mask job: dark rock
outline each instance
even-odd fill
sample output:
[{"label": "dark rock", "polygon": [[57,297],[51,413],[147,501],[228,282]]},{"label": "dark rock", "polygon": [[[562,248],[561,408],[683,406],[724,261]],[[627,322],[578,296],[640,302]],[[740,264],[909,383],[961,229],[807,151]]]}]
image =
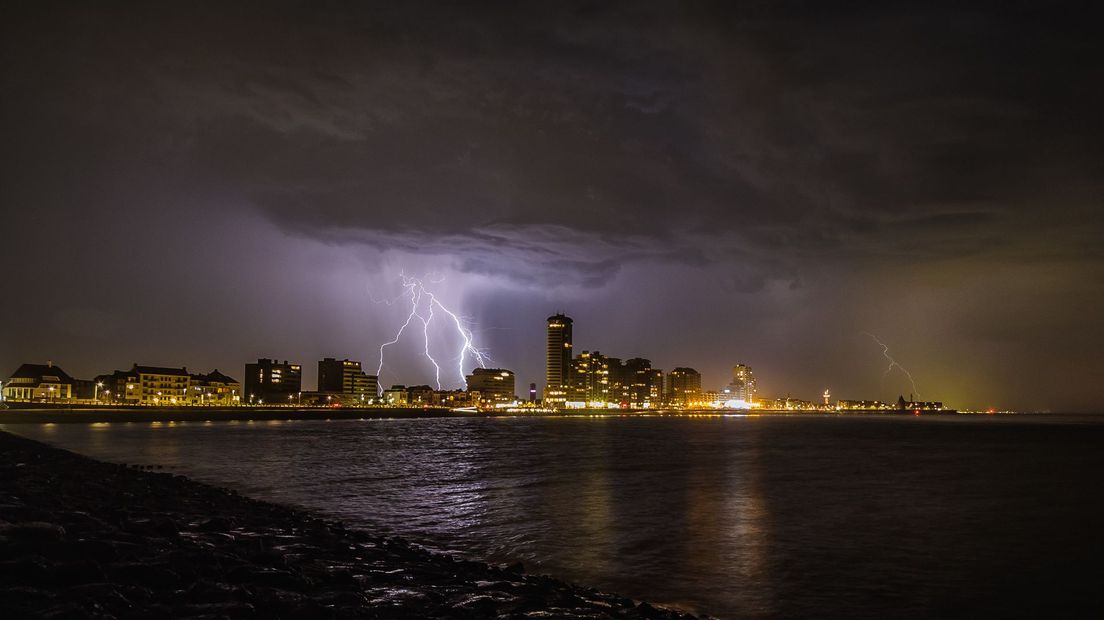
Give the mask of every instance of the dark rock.
[{"label": "dark rock", "polygon": [[109,575],[114,579],[147,587],[160,590],[176,588],[180,583],[180,578],[178,574],[167,567],[165,563],[143,562],[113,564],[108,570]]},{"label": "dark rock", "polygon": [[74,551],[84,557],[102,564],[114,561],[119,555],[119,544],[115,544],[109,541],[100,539],[81,539],[72,543],[72,547]]},{"label": "dark rock", "polygon": [[227,581],[247,586],[254,585],[260,585],[289,590],[302,590],[309,585],[307,581],[289,571],[271,568],[263,568],[250,565],[241,565],[225,573]]},{"label": "dark rock", "polygon": [[62,526],[53,523],[37,521],[9,524],[0,534],[13,541],[36,543],[59,541],[64,539],[66,532]]},{"label": "dark rock", "polygon": [[227,519],[218,517],[214,517],[199,522],[195,526],[197,530],[207,532],[212,532],[227,533],[234,525]]},{"label": "dark rock", "polygon": [[46,560],[38,556],[28,556],[12,560],[0,561],[0,582],[6,585],[23,585],[39,587],[53,586],[53,575],[50,567]]},{"label": "dark rock", "polygon": [[249,592],[240,585],[202,580],[194,583],[181,592],[182,598],[194,603],[211,603],[223,601],[230,599],[239,599],[247,597]]},{"label": "dark rock", "polygon": [[182,617],[238,618],[245,617],[254,617],[256,610],[251,603],[240,601],[225,601],[223,602],[204,603],[184,605]]},{"label": "dark rock", "polygon": [[80,561],[65,562],[54,564],[51,568],[52,580],[56,585],[63,586],[101,582],[107,578],[99,564],[86,560],[78,560]]}]

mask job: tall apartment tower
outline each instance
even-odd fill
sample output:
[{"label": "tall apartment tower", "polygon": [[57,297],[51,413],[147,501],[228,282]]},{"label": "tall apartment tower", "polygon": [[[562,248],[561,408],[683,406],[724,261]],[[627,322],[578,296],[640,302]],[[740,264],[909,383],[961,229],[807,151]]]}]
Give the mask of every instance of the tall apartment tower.
[{"label": "tall apartment tower", "polygon": [[734,398],[750,403],[754,402],[756,390],[756,380],[750,366],[743,364],[736,364],[733,368],[733,381],[728,385],[730,392]]},{"label": "tall apartment tower", "polygon": [[693,368],[677,367],[668,373],[666,379],[666,399],[671,406],[689,407],[700,401],[702,395],[701,386],[701,374]]},{"label": "tall apartment tower", "polygon": [[545,404],[557,408],[562,407],[566,399],[566,383],[569,378],[572,358],[572,319],[562,314],[557,314],[547,319],[546,383],[544,398]]}]

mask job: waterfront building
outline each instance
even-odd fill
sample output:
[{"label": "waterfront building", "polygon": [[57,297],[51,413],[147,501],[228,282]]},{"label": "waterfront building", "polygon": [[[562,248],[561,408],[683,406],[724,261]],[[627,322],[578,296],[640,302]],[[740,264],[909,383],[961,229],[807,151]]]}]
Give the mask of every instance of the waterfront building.
[{"label": "waterfront building", "polygon": [[630,392],[632,381],[630,372],[620,358],[608,357],[606,359],[608,386],[606,392],[606,399],[608,403],[627,408],[630,406]]},{"label": "waterfront building", "polygon": [[943,403],[938,401],[917,401],[911,393],[908,402],[904,400],[903,396],[899,396],[897,408],[901,410],[943,410]]},{"label": "waterfront building", "polygon": [[420,385],[416,386],[411,386],[406,388],[407,396],[406,402],[410,405],[415,406],[427,406],[434,403],[434,398],[435,390],[428,385]]},{"label": "waterfront building", "polygon": [[456,408],[473,406],[477,404],[473,402],[471,392],[460,389],[455,390],[445,390],[435,391],[433,395],[433,404],[437,406]]},{"label": "waterfront building", "polygon": [[245,365],[245,383],[243,392],[239,392],[245,402],[253,404],[301,404],[302,382],[302,367],[298,364],[292,364],[285,360],[281,362],[266,358],[259,358],[256,363],[250,363]]},{"label": "waterfront building", "polygon": [[732,381],[728,386],[728,391],[730,395],[730,400],[740,401],[749,405],[755,402],[756,386],[756,380],[750,366],[741,363],[734,366],[732,371],[733,375]]},{"label": "waterfront building", "polygon": [[828,410],[831,408],[817,402],[806,400],[787,397],[781,398],[759,398],[756,404],[758,409],[770,411],[823,411]]},{"label": "waterfront building", "polygon": [[468,392],[479,393],[479,404],[492,406],[496,404],[516,401],[515,390],[515,376],[512,371],[504,369],[476,368],[466,378]]},{"label": "waterfront building", "polygon": [[137,377],[138,381],[134,390],[137,394],[136,403],[144,405],[182,405],[188,402],[190,382],[190,376],[186,368],[176,368],[149,366],[142,366],[134,364],[130,372]]},{"label": "waterfront building", "polygon": [[537,392],[536,383],[530,383],[529,390],[529,396],[528,400],[530,404],[535,404],[537,399]]},{"label": "waterfront building", "polygon": [[189,403],[193,405],[208,406],[236,406],[241,404],[241,384],[236,380],[222,373],[216,369],[209,374],[190,374]]},{"label": "waterfront building", "polygon": [[378,377],[364,373],[360,362],[346,359],[342,360],[337,360],[333,358],[325,358],[318,362],[318,392],[331,394],[349,404],[364,403],[376,399],[379,393]]},{"label": "waterfront building", "polygon": [[567,397],[566,383],[571,373],[572,351],[572,331],[573,323],[572,319],[562,314],[557,314],[547,318],[546,379],[544,398],[545,405],[554,408],[563,407]]},{"label": "waterfront building", "polygon": [[566,405],[572,407],[606,407],[609,401],[609,367],[607,359],[598,351],[591,352],[584,351],[572,360],[566,387]]},{"label": "waterfront building", "polygon": [[649,359],[641,358],[631,358],[625,362],[621,374],[621,380],[628,382],[627,400],[631,408],[650,408],[658,406],[662,403],[664,391],[662,370],[653,368]]},{"label": "waterfront building", "polygon": [[98,375],[93,380],[98,388],[96,399],[101,402],[128,404],[138,404],[140,400],[140,390],[138,390],[140,378],[136,372],[130,371],[117,370],[109,374]]},{"label": "waterfront building", "polygon": [[23,364],[4,382],[2,390],[4,400],[29,402],[34,401],[54,402],[71,400],[74,396],[74,390],[75,380],[59,367],[55,366],[52,361],[45,364]]},{"label": "waterfront building", "polygon": [[383,402],[390,406],[406,406],[408,403],[408,394],[405,385],[395,384],[390,388],[383,391],[382,396]]},{"label": "waterfront building", "polygon": [[666,375],[666,391],[665,398],[670,405],[678,407],[687,407],[699,404],[702,396],[701,383],[701,374],[693,368],[683,367],[676,367]]}]

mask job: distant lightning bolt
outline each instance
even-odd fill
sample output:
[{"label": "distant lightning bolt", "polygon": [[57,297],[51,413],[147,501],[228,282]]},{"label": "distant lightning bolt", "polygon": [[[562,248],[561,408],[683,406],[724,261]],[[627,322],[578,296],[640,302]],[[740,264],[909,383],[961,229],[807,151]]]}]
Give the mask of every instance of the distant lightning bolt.
[{"label": "distant lightning bolt", "polygon": [[437,389],[441,389],[440,365],[430,353],[430,338],[429,327],[434,317],[434,308],[450,316],[462,343],[457,355],[459,376],[466,388],[465,363],[469,354],[481,367],[485,367],[489,358],[485,352],[475,347],[471,330],[467,328],[461,318],[447,307],[430,291],[425,288],[424,280],[428,279],[431,284],[443,282],[444,278],[440,276],[429,277],[421,279],[399,274],[405,292],[393,300],[374,301],[390,305],[400,299],[409,298],[411,305],[410,312],[393,339],[381,345],[379,365],[377,371],[377,376],[383,371],[385,347],[398,343],[404,331],[416,317],[423,323],[423,352],[435,368],[435,378]]},{"label": "distant lightning bolt", "polygon": [[895,367],[906,375],[912,386],[915,398],[919,398],[919,393],[914,379],[910,372],[898,363],[895,360],[889,353],[889,347],[874,335],[868,332],[861,332],[871,338],[879,345],[883,347],[883,355],[890,363],[883,375],[884,376],[888,375]]},{"label": "distant lightning bolt", "polygon": [[[381,374],[384,362],[384,349],[388,346],[395,344],[399,341],[403,332],[410,323],[416,314],[418,300],[416,291],[411,287],[408,292],[411,297],[412,307],[411,311],[406,320],[400,327],[394,338],[390,341],[382,344],[379,349],[380,353],[379,365],[377,369],[377,378]],[[378,394],[382,395],[382,385],[380,385]],[[390,306],[392,302],[385,302]],[[400,298],[406,296],[403,293]]]},{"label": "distant lightning bolt", "polygon": [[435,369],[435,380],[438,391],[441,389],[440,376],[440,366],[430,353],[429,344],[429,325],[433,318],[433,304],[431,303],[428,309],[428,317],[423,318],[419,315],[423,322],[424,342],[424,352],[426,356],[431,362]]}]

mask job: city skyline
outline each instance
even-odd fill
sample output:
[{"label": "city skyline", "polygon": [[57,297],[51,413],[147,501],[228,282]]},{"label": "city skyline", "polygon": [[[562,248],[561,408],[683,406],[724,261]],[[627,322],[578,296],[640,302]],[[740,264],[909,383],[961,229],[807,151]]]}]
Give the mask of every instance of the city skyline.
[{"label": "city skyline", "polygon": [[[460,392],[482,393],[486,405],[527,400],[516,392],[515,372],[511,369],[487,367],[488,356],[482,354],[472,360],[480,364],[465,374],[463,386],[451,387],[439,385],[440,362],[430,355],[429,320],[418,314],[417,296],[399,336],[413,318],[423,319],[424,331],[420,354],[433,366],[437,381],[434,388],[420,376],[389,383],[382,382],[379,375],[366,373],[361,360],[325,358],[318,361],[314,391],[303,384],[304,365],[286,359],[262,358],[245,364],[241,382],[215,370],[205,375],[190,373],[185,366],[153,366],[134,363],[129,371],[117,370],[88,379],[73,378],[51,359],[44,364],[23,362],[11,377],[26,377],[20,386],[10,379],[4,392],[14,400],[37,400],[43,398],[45,386],[57,385],[57,400],[99,401],[102,390],[106,401],[148,405],[207,404],[237,405],[414,404],[411,399],[416,391],[418,402],[461,406],[454,402]],[[733,364],[728,384],[714,385],[703,381],[702,374],[693,367],[677,366],[665,371],[643,357],[621,358],[574,347],[573,319],[561,312],[546,318],[545,381],[542,391],[531,381],[529,402],[539,393],[543,408],[552,410],[615,406],[633,409],[668,407],[722,406],[732,409],[762,408],[779,410],[815,408],[818,400],[780,385],[773,392],[763,393],[751,366],[741,361]],[[882,357],[890,363],[882,376],[898,370],[908,378],[911,389],[907,402],[900,393],[896,403],[942,410],[944,402],[921,398],[912,375],[889,354],[889,348],[872,334],[867,334],[882,348]],[[838,398],[836,403],[844,408],[878,409],[892,405],[893,399],[880,394],[875,398]],[[466,327],[457,319],[455,334],[462,336],[461,349],[476,350]],[[65,380],[47,379],[36,390],[25,386],[28,378],[56,373]],[[830,387],[823,392],[824,405],[829,405]],[[401,341],[398,336],[382,346],[394,345]],[[55,387],[50,387],[50,401],[55,397]],[[382,348],[379,368],[383,368]]]},{"label": "city skyline", "polygon": [[[647,358],[663,369],[691,363],[709,384],[723,384],[729,365],[744,359],[768,392],[778,385],[811,399],[826,388],[843,397],[908,393],[901,375],[884,376],[882,350],[865,333],[875,334],[914,377],[920,392],[968,407],[1089,411],[1104,401],[1100,372],[1104,333],[1092,309],[1104,302],[1101,107],[1096,22],[1055,5],[971,6],[873,2],[811,9],[803,3],[643,3],[474,5],[331,5],[305,15],[294,5],[246,2],[185,10],[157,4],[72,5],[43,2],[13,8],[2,22],[4,45],[0,245],[9,261],[0,313],[0,366],[55,358],[79,374],[96,372],[101,359],[226,368],[260,357],[371,359],[404,318],[401,308],[376,303],[403,293],[399,274],[438,273],[435,292],[466,319],[494,365],[513,367],[521,381],[542,383],[544,337],[530,328],[559,309],[574,316],[587,349]],[[393,358],[395,382],[427,371],[413,349]]]}]

